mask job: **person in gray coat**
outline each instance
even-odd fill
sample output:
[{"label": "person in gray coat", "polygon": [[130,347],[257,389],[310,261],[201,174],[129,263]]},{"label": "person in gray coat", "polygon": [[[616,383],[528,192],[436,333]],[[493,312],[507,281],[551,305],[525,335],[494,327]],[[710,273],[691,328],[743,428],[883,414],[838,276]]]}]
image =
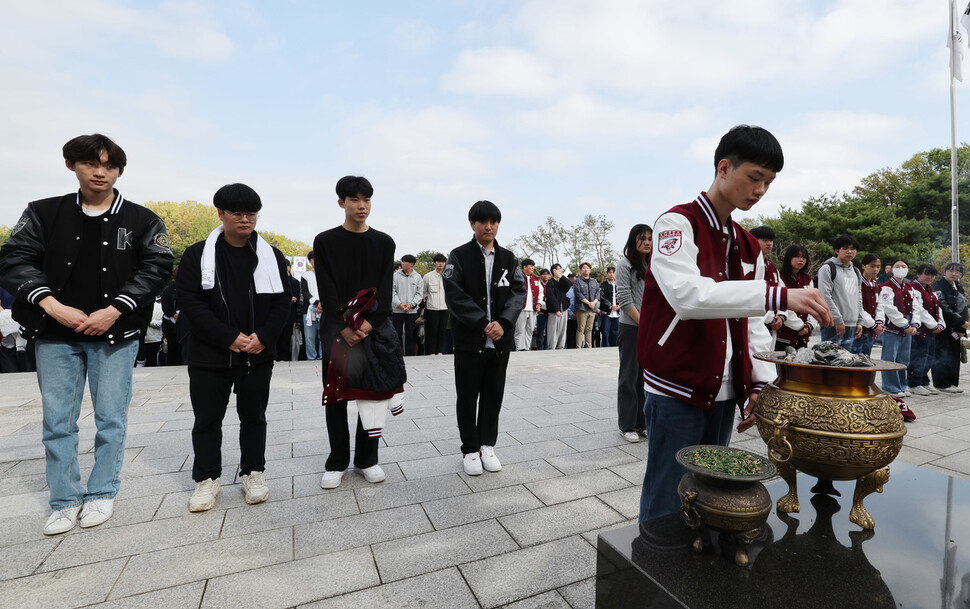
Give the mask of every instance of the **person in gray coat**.
[{"label": "person in gray coat", "polygon": [[423,277],[413,269],[416,259],[412,254],[403,255],[401,260],[402,268],[395,272],[393,276],[392,309],[392,318],[394,327],[400,336],[404,355],[416,355],[416,350],[414,335],[414,326],[419,306],[423,298]]},{"label": "person in gray coat", "polygon": [[637,339],[640,309],[644,290],[644,279],[652,248],[652,230],[647,224],[637,224],[632,227],[623,251],[623,256],[616,265],[616,301],[620,308],[618,345],[619,363],[617,398],[618,426],[623,438],[630,442],[639,442],[641,437],[645,438],[647,424],[644,411],[644,385],[643,372],[637,361]]},{"label": "person in gray coat", "polygon": [[862,307],[861,274],[853,265],[853,261],[860,247],[859,242],[851,235],[843,234],[832,243],[835,254],[820,267],[817,275],[818,287],[832,314],[834,325],[821,327],[821,340],[830,341],[850,350],[855,337],[861,335],[863,327],[861,317]]}]

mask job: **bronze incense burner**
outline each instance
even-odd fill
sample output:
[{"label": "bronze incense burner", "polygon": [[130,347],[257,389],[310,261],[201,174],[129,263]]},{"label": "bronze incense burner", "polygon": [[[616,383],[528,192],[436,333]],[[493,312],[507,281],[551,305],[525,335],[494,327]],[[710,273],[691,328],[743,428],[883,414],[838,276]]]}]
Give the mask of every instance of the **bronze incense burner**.
[{"label": "bronze incense burner", "polygon": [[899,453],[906,430],[897,402],[874,383],[877,371],[903,369],[901,364],[873,359],[873,367],[855,368],[795,363],[782,360],[784,353],[766,352],[754,356],[778,365],[779,377],[762,391],[754,412],[759,433],[767,445],[769,457],[777,467],[779,475],[788,483],[789,493],[777,501],[778,510],[787,513],[799,512],[796,478],[796,469],[819,478],[821,492],[836,492],[829,482],[833,480],[857,480],[849,520],[865,529],[874,529],[875,521],[863,504],[864,498],[873,492],[880,492],[889,478],[889,465]]}]

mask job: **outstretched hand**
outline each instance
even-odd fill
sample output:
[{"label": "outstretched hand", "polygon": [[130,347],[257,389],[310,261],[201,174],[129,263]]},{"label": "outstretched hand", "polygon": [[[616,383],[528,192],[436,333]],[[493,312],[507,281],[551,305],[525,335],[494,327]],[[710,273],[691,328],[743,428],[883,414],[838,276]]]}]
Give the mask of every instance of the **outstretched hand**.
[{"label": "outstretched hand", "polygon": [[748,402],[743,411],[743,418],[736,429],[739,433],[743,432],[752,427],[755,423],[754,409],[757,403],[760,393],[750,393]]},{"label": "outstretched hand", "polygon": [[796,312],[810,314],[819,321],[821,326],[826,327],[834,325],[832,315],[830,310],[819,290],[814,288],[805,288],[801,289],[787,289],[788,309]]}]

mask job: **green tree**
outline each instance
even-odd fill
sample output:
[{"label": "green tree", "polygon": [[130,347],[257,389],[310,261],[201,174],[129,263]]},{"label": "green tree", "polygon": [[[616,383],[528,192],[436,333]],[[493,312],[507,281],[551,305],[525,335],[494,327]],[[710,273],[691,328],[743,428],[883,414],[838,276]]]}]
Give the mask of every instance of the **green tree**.
[{"label": "green tree", "polygon": [[144,205],[155,212],[165,223],[170,245],[174,253],[176,266],[187,247],[206,238],[216,226],[220,224],[217,211],[214,207],[198,203],[194,201],[178,202],[164,201],[166,202],[149,202]]},{"label": "green tree", "polygon": [[0,225],[0,246],[4,245],[7,241],[9,239],[12,228],[9,226],[4,225]]},{"label": "green tree", "polygon": [[310,251],[311,247],[309,244],[298,240],[292,239],[280,234],[266,231],[258,231],[259,235],[264,238],[267,242],[276,247],[286,256],[304,256]]},{"label": "green tree", "polygon": [[415,255],[417,261],[415,264],[414,269],[423,276],[434,269],[434,262],[433,260],[434,256],[441,253],[433,250],[424,250]]}]

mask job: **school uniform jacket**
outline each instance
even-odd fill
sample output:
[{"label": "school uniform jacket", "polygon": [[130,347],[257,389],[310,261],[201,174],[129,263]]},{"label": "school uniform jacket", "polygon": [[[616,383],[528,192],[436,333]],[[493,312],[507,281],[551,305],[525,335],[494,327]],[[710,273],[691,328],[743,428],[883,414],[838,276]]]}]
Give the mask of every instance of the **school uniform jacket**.
[{"label": "school uniform jacket", "polygon": [[[809,336],[802,336],[798,334],[807,324],[813,332],[819,327],[818,321],[812,316],[808,314],[785,311],[782,315],[785,319],[782,327],[778,329],[776,341],[797,348],[808,346]],[[778,275],[787,288],[796,289],[811,287],[812,277],[805,273],[798,273],[795,277]]]},{"label": "school uniform jacket", "polygon": [[[494,242],[494,259],[491,277],[485,278],[485,261],[481,247],[474,238],[469,242],[456,248],[449,254],[443,274],[446,300],[451,316],[455,351],[482,353],[486,345],[485,327],[490,323],[486,311],[488,306],[491,320],[499,322],[504,332],[502,338],[495,342],[496,352],[505,353],[514,350],[514,324],[524,305],[526,284],[513,253]],[[490,284],[491,301],[487,302],[486,281]]]},{"label": "school uniform jacket", "polygon": [[[901,283],[894,277],[880,286],[877,311],[878,319],[883,320],[886,326],[886,332],[897,335],[904,335],[907,328],[911,326],[919,329],[921,325],[922,311],[922,301],[921,294],[915,290],[910,282]],[[934,323],[931,329],[936,327]]]},{"label": "school uniform jacket", "polygon": [[922,312],[920,316],[921,326],[916,336],[925,336],[940,326],[945,327],[945,322],[940,304],[940,301],[932,287],[925,287],[919,281],[915,281],[910,284],[914,290],[919,292],[921,298]]},{"label": "school uniform jacket", "polygon": [[[724,228],[704,192],[693,202],[675,207],[660,217],[654,227],[656,245],[646,274],[637,344],[638,357],[648,389],[691,404],[704,410],[711,410],[718,395],[728,358],[735,399],[739,405],[746,401],[749,393],[758,391],[775,376],[774,365],[753,358],[752,353],[771,350],[770,336],[761,318],[768,312],[787,309],[787,287],[769,286],[765,278],[765,266],[758,241],[730,218]],[[729,338],[732,352],[727,351]]]},{"label": "school uniform jacket", "polygon": [[173,258],[164,224],[151,210],[126,200],[115,189],[115,199],[101,217],[102,244],[99,261],[78,260],[84,216],[79,192],[31,202],[0,251],[0,278],[7,289],[16,295],[12,316],[26,329],[23,335],[26,339],[42,338],[48,319],[39,302],[48,296],[60,297],[76,264],[97,264],[102,270],[101,307],[113,306],[122,314],[101,338],[110,344],[135,337],[144,332],[152,316],[155,298],[161,291],[172,274]]},{"label": "school uniform jacket", "polygon": [[868,281],[863,277],[860,281],[862,302],[862,306],[860,310],[860,321],[863,328],[863,334],[867,336],[875,336],[875,330],[878,325],[884,325],[885,315],[878,312],[878,298],[879,286],[873,282]]}]

